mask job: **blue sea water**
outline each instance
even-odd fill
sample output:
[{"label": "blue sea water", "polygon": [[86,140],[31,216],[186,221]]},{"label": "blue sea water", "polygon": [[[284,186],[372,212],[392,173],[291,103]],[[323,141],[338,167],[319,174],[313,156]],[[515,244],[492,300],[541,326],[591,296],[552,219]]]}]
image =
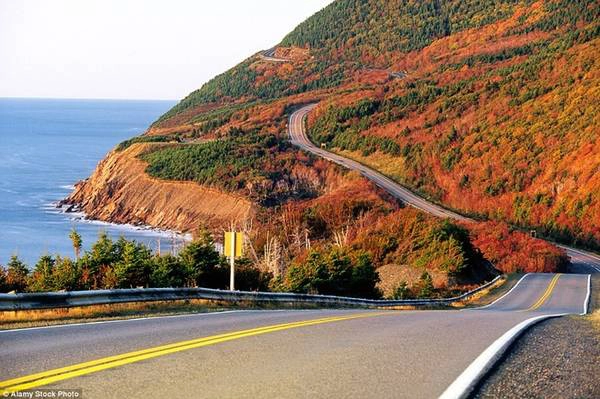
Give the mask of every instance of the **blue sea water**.
[{"label": "blue sea water", "polygon": [[[105,231],[112,237],[124,236],[156,247],[157,237],[165,237],[168,233],[123,226],[77,220],[71,215],[59,212],[53,204],[67,196],[76,182],[89,176],[97,164],[111,148],[123,140],[142,133],[151,122],[175,104],[171,101],[72,100],[54,99],[14,99],[0,98],[0,264],[5,265],[12,254],[16,254],[32,267],[40,256],[47,253],[72,256],[73,250],[68,235],[72,227],[76,228],[83,238],[84,248],[88,248],[96,239],[100,231]],[[171,240],[163,239],[165,245]]]}]

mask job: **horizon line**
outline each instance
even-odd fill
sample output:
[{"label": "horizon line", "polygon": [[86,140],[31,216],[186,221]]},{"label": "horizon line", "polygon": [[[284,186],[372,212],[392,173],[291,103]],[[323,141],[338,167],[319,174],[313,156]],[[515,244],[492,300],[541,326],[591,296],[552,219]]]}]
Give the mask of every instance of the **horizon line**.
[{"label": "horizon line", "polygon": [[83,101],[87,100],[92,101],[156,101],[156,102],[160,101],[167,102],[165,101],[176,102],[181,101],[181,99],[163,99],[157,98],[153,99],[149,98],[121,98],[99,97],[96,98],[92,97],[48,97],[42,96],[38,97],[30,96],[6,96],[0,95],[0,99],[31,100],[74,100]]}]

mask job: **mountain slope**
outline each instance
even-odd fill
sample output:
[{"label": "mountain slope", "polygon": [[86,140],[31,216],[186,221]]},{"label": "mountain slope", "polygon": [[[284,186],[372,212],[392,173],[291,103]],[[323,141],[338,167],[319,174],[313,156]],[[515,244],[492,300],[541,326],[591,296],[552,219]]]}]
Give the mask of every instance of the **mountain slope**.
[{"label": "mountain slope", "polygon": [[600,101],[598,21],[598,5],[592,2],[537,2],[528,7],[518,7],[510,18],[479,29],[462,32],[437,40],[423,50],[398,62],[399,68],[414,72],[414,79],[399,90],[393,89],[367,95],[349,105],[343,97],[320,105],[312,119],[313,138],[339,149],[353,152],[353,156],[369,164],[389,164],[388,173],[426,196],[464,212],[538,229],[542,233],[563,240],[575,239],[591,246],[597,246],[600,235],[599,159],[598,132],[600,121],[596,104]]},{"label": "mountain slope", "polygon": [[[342,247],[358,260],[360,251],[374,252],[368,236],[381,235],[385,254],[373,258],[377,267],[405,268],[402,277],[417,285],[423,267],[433,273],[438,287],[450,288],[477,278],[477,256],[458,256],[460,267],[445,270],[444,245],[450,245],[463,255],[472,243],[453,237],[431,248],[406,228],[421,223],[429,233],[440,228],[423,215],[400,210],[395,202],[359,177],[308,156],[289,145],[286,135],[287,116],[299,105],[318,102],[307,123],[313,141],[370,165],[430,199],[484,219],[513,224],[567,241],[600,248],[600,200],[599,89],[600,6],[592,0],[401,1],[367,0],[338,0],[294,29],[275,50],[277,61],[258,53],[194,91],[152,125],[146,134],[122,145],[110,157],[116,157],[133,142],[144,142],[144,151],[137,156],[157,185],[169,180],[189,180],[232,199],[243,197],[256,206],[254,224],[247,229],[254,243],[253,261],[281,276],[284,285],[286,265],[305,262],[311,250],[321,251],[328,260],[330,247]],[[488,242],[501,235],[522,256],[550,258],[553,270],[564,261],[561,252],[545,247],[528,254],[525,234],[513,235],[506,226],[492,223],[489,232],[475,231],[476,242]],[[78,185],[79,192],[98,190],[110,197],[111,184]],[[399,225],[396,231],[385,231],[385,218],[405,218],[413,222]],[[186,213],[202,204],[186,203],[178,211]],[[369,198],[359,203],[345,201],[349,195]],[[408,250],[407,257],[396,254],[396,247]],[[121,203],[115,209],[131,209],[131,204]],[[223,220],[212,227],[218,230],[226,224]],[[162,212],[158,205],[147,214]],[[511,262],[510,271],[521,267]]]},{"label": "mountain slope", "polygon": [[[275,64],[253,57],[201,87],[157,121],[151,132],[175,125],[184,126],[190,136],[225,135],[229,127],[244,124],[262,129],[270,122],[281,122],[286,105],[325,98],[310,119],[312,137],[372,165],[387,163],[389,175],[430,198],[467,213],[511,222],[563,240],[575,240],[593,247],[600,241],[600,148],[597,144],[600,122],[596,104],[600,102],[599,59],[599,5],[593,1],[435,1],[413,2],[373,0],[338,0],[306,21],[284,38],[278,51],[294,50],[289,63]],[[275,110],[269,122],[249,120],[248,114]],[[406,79],[393,79],[388,72],[405,71]]]}]

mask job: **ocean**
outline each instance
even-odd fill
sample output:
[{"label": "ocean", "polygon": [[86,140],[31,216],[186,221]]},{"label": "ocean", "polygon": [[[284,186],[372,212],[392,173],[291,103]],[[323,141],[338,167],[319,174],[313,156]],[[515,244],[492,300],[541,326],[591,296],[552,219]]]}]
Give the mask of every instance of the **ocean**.
[{"label": "ocean", "polygon": [[122,235],[155,248],[160,237],[162,250],[168,250],[172,237],[172,233],[104,223],[81,220],[73,215],[62,213],[53,205],[68,195],[76,182],[89,176],[97,164],[111,148],[122,141],[140,134],[157,118],[176,103],[172,101],[73,100],[53,99],[14,99],[0,98],[0,264],[5,265],[12,254],[16,254],[32,268],[40,256],[44,254],[73,256],[73,249],[68,234],[73,227],[82,235],[84,249],[88,249],[102,230],[115,239]]}]

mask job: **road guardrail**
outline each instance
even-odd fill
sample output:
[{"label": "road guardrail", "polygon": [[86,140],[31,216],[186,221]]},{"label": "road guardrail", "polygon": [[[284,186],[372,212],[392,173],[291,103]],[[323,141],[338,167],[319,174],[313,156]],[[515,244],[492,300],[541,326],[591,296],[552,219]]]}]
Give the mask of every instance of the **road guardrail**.
[{"label": "road guardrail", "polygon": [[242,291],[231,291],[203,288],[145,288],[79,291],[63,292],[31,293],[0,294],[0,311],[10,311],[48,309],[136,302],[166,301],[199,299],[234,303],[239,302],[284,304],[301,306],[307,304],[328,307],[346,307],[379,308],[405,306],[431,306],[448,305],[465,299],[494,284],[502,276],[498,276],[492,280],[475,289],[456,297],[450,298],[427,299],[385,300],[362,299],[336,296],[287,293],[256,292]]}]

